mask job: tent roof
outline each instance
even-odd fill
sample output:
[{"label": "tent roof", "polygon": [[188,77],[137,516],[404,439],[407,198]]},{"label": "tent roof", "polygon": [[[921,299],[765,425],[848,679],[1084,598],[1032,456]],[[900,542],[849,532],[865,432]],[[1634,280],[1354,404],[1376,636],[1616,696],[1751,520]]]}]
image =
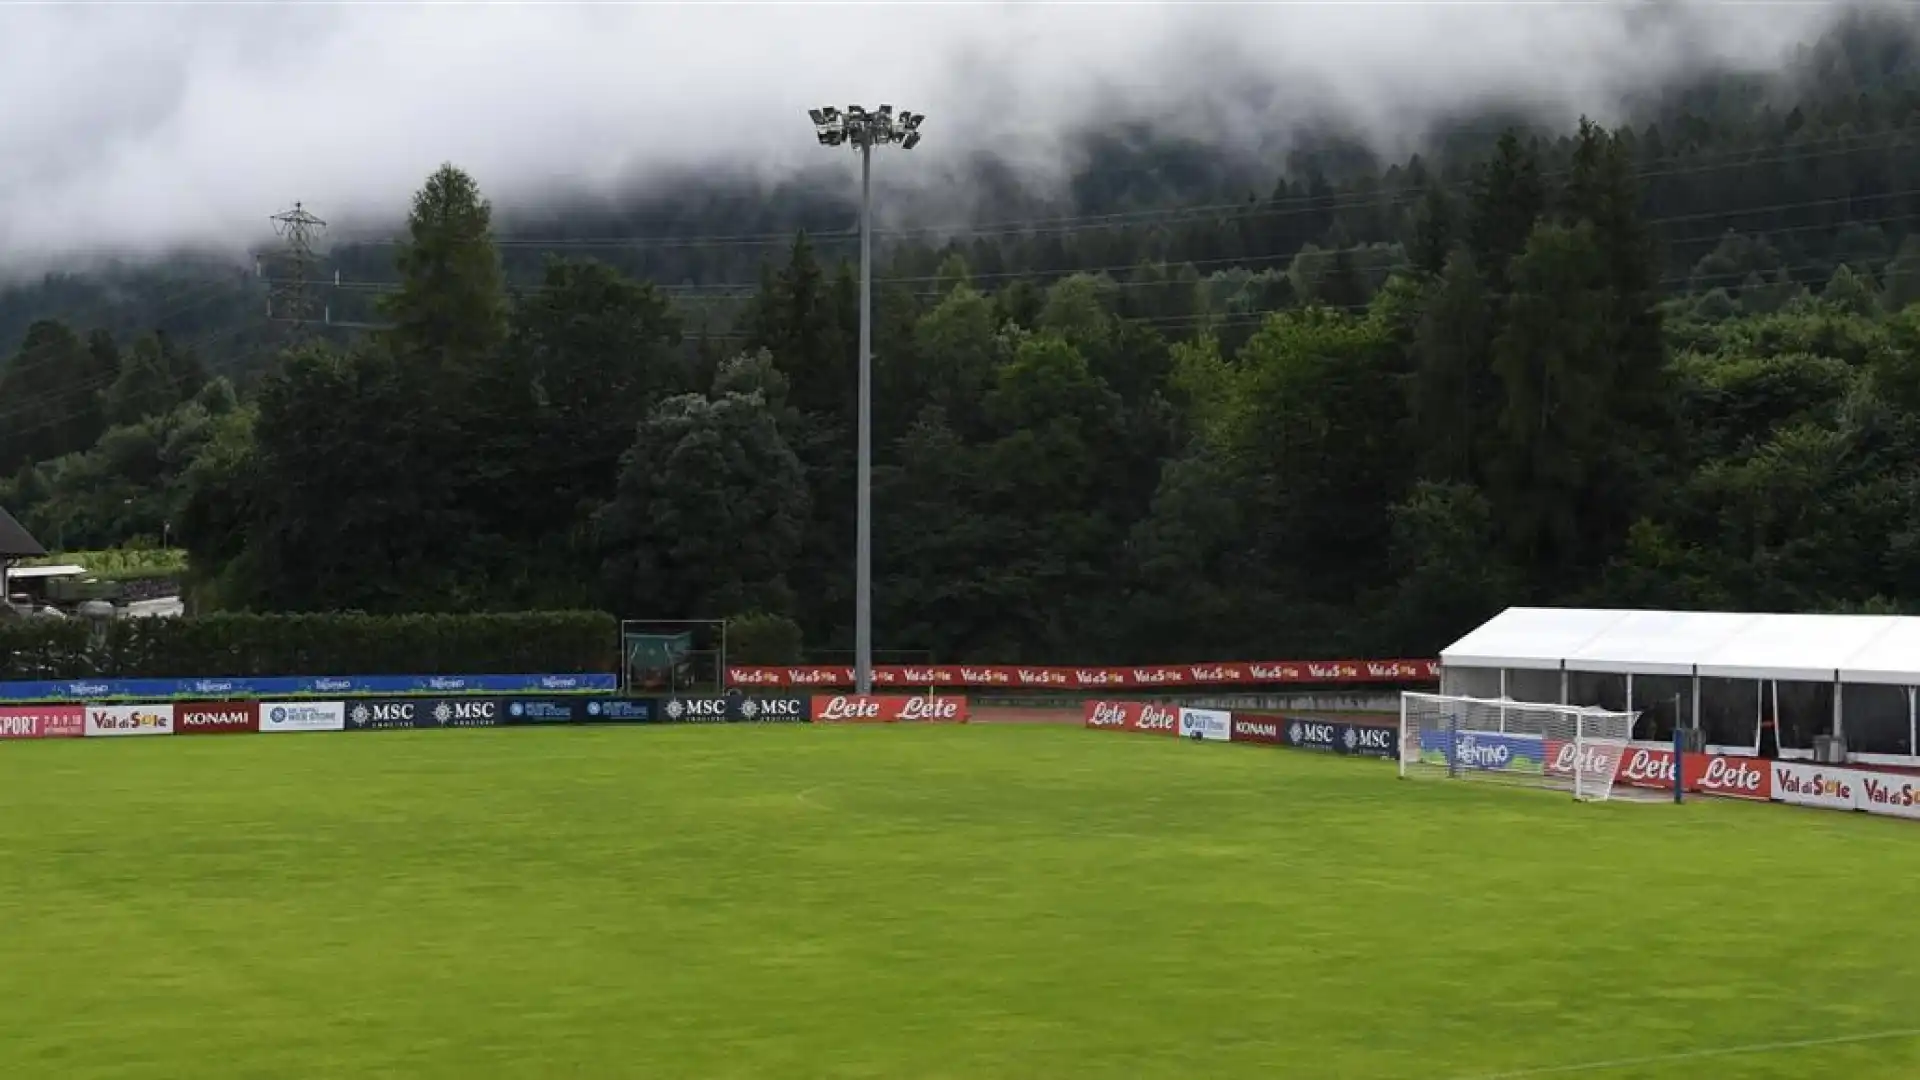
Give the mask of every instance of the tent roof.
[{"label": "tent roof", "polygon": [[45,556],[46,551],[4,508],[0,508],[0,559],[7,559]]},{"label": "tent roof", "polygon": [[1813,615],[1589,609],[1509,608],[1440,653],[1443,664],[1458,667],[1486,667],[1778,679],[1804,681],[1844,681],[1920,685],[1920,617],[1856,615]]}]

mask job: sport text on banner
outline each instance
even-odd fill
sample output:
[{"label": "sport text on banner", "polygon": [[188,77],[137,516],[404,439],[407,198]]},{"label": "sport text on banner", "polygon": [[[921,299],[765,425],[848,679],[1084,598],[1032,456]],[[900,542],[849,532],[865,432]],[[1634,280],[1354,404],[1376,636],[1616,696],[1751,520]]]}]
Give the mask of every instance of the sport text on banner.
[{"label": "sport text on banner", "polygon": [[[1430,683],[1438,680],[1437,660],[1359,660],[1355,661],[1293,661],[1085,668],[990,665],[883,665],[873,669],[874,686],[902,690],[927,687],[1059,689],[1164,689],[1168,687],[1294,684],[1381,684]],[[813,665],[809,666],[731,666],[726,674],[729,687],[785,687],[835,689],[855,684],[851,667]]]},{"label": "sport text on banner", "polygon": [[43,706],[11,707],[0,708],[0,738],[38,738],[77,737],[85,734],[85,708],[77,705],[47,705]]}]

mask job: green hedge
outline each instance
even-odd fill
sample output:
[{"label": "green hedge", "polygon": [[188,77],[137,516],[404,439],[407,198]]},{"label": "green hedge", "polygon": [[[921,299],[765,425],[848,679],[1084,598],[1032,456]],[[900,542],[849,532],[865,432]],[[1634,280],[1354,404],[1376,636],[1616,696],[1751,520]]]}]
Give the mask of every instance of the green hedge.
[{"label": "green hedge", "polygon": [[613,616],[597,612],[535,612],[504,614],[374,616],[351,614],[279,615],[234,614],[114,620],[96,641],[83,620],[26,619],[0,623],[0,679],[221,677],[376,674],[538,674],[608,673],[618,671],[618,626]]},{"label": "green hedge", "polygon": [[0,680],[34,680],[70,678],[94,674],[94,655],[90,645],[90,629],[84,620],[40,617],[0,617]]}]

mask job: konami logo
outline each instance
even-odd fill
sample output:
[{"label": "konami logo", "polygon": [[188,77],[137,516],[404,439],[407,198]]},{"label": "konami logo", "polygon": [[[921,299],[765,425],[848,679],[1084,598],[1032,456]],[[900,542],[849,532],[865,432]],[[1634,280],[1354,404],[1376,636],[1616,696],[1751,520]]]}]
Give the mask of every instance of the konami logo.
[{"label": "konami logo", "polygon": [[176,707],[176,724],[180,734],[250,733],[259,731],[258,705],[224,702],[187,704]]},{"label": "konami logo", "polygon": [[1232,721],[1230,741],[1235,741],[1274,745],[1282,744],[1284,740],[1279,721],[1270,719],[1243,719],[1237,718]]}]

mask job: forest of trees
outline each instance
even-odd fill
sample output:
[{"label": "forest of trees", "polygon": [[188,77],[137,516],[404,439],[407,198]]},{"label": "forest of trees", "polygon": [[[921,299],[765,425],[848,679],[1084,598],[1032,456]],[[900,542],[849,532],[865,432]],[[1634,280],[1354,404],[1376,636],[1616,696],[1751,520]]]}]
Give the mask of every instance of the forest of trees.
[{"label": "forest of trees", "polygon": [[[1814,610],[1920,610],[1920,182],[1920,62],[1908,38],[1853,24],[1799,58],[1809,81],[1715,78],[1644,106],[1649,118],[1614,129],[1454,131],[1428,156],[1386,166],[1338,140],[1302,153],[1272,192],[1244,200],[1165,180],[1190,149],[1115,137],[1088,166],[1073,213],[940,237],[889,236],[876,289],[876,645],[956,660],[1092,663],[1269,656],[1427,654],[1491,612],[1517,602]],[[382,328],[348,337],[322,327],[274,344],[250,279],[207,274],[208,306],[188,328],[129,298],[185,270],[53,280],[0,297],[0,327],[21,343],[0,380],[0,500],[51,546],[184,543],[201,609],[386,611],[598,607],[635,618],[788,615],[815,649],[845,648],[851,636],[856,290],[840,221],[769,197],[721,226],[729,196],[693,203],[670,230],[583,214],[549,225],[542,240],[498,235],[476,179],[449,165],[427,179],[400,240],[333,253],[347,287],[328,302]],[[635,236],[596,250],[566,236]]]}]

